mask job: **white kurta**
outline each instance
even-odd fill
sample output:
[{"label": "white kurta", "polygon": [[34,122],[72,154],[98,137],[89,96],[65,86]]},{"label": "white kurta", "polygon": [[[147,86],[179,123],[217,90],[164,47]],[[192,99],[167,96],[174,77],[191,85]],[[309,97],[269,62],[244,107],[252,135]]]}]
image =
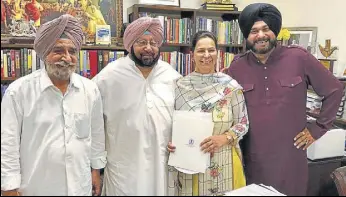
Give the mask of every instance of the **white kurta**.
[{"label": "white kurta", "polygon": [[70,84],[65,95],[53,85],[46,72],[43,68],[12,83],[7,90],[1,102],[1,190],[9,190],[18,189],[24,195],[45,195],[49,196],[56,195],[62,196],[71,195],[77,195],[82,196],[91,195],[92,191],[91,172],[90,168],[98,169],[103,168],[106,164],[105,139],[101,96],[95,83],[76,74],[72,75]]},{"label": "white kurta", "polygon": [[154,67],[149,76],[145,79],[133,61],[128,57],[124,57],[106,66],[94,79],[100,90],[103,101],[106,132],[106,149],[108,153],[105,172],[103,192],[108,196],[113,195],[165,195],[167,190],[167,159],[168,155],[166,147],[171,136],[172,119],[172,115],[174,107],[174,80],[180,77],[180,74],[173,69],[168,63],[161,61]]}]

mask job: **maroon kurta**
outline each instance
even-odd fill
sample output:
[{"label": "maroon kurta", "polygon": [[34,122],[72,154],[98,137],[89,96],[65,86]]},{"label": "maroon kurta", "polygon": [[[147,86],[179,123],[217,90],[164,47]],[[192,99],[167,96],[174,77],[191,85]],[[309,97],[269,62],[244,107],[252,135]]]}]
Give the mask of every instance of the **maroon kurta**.
[{"label": "maroon kurta", "polygon": [[[232,63],[229,70],[229,74],[239,82],[243,87],[248,111],[250,126],[250,130],[247,137],[243,142],[246,174],[249,184],[253,183],[269,185],[274,187],[284,194],[291,195],[307,195],[308,170],[306,152],[301,149],[297,149],[294,145],[294,137],[307,127],[315,139],[320,138],[331,126],[341,101],[342,93],[342,84],[310,54],[303,49],[296,47],[277,47],[270,56],[266,64],[260,63],[251,51]],[[306,109],[307,89],[308,85],[312,85],[317,94],[324,96],[323,105],[320,116],[316,124],[307,124],[306,115]]]}]

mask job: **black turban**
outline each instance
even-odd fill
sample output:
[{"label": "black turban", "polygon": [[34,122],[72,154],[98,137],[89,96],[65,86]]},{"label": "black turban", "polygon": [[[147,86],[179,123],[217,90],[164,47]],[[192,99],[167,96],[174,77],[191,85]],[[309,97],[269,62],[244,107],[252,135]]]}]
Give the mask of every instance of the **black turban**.
[{"label": "black turban", "polygon": [[247,38],[255,22],[260,21],[264,21],[269,27],[271,31],[273,31],[276,36],[278,36],[279,32],[280,32],[282,23],[282,19],[280,11],[274,6],[270,4],[264,3],[256,3],[246,6],[244,9],[241,13],[239,17],[239,25],[242,32],[245,38]]}]

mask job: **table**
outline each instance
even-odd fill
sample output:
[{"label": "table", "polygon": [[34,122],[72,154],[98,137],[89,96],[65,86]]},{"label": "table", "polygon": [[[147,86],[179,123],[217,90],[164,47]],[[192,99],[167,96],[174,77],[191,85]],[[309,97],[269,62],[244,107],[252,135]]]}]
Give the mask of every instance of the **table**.
[{"label": "table", "polygon": [[309,196],[314,196],[331,195],[335,195],[335,191],[336,192],[334,183],[330,176],[330,175],[334,170],[338,168],[346,165],[346,157],[344,156],[345,157],[330,158],[312,161],[308,159],[309,173],[308,191],[307,194]]}]

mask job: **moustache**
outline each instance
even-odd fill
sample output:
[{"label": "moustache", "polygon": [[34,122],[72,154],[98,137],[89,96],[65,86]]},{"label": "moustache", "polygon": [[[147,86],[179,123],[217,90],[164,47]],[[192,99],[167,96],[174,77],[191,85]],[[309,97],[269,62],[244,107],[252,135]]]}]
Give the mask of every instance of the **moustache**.
[{"label": "moustache", "polygon": [[146,54],[141,54],[142,58],[144,56],[155,56],[155,54],[153,53],[144,53]]},{"label": "moustache", "polygon": [[53,64],[56,66],[63,67],[68,67],[77,65],[74,63],[69,63],[64,61],[60,61]]},{"label": "moustache", "polygon": [[256,39],[255,43],[262,42],[270,41],[270,39],[268,38],[261,38],[257,40]]}]

